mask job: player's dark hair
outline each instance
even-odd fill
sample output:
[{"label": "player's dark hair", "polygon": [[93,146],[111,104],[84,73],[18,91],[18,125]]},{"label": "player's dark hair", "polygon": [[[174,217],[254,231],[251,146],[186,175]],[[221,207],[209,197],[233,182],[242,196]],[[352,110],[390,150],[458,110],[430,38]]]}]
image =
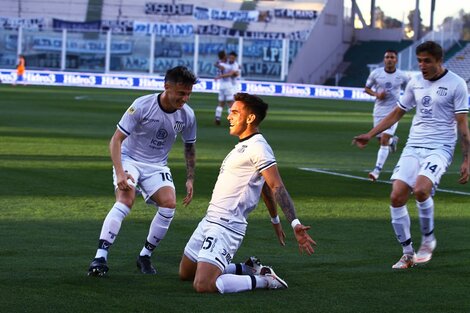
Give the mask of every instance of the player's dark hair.
[{"label": "player's dark hair", "polygon": [[193,85],[197,83],[197,77],[187,68],[183,66],[177,66],[167,71],[165,77],[165,83],[170,83],[186,85]]},{"label": "player's dark hair", "polygon": [[384,52],[387,53],[392,53],[396,55],[397,56],[398,56],[398,52],[396,50],[392,49],[388,49]]},{"label": "player's dark hair", "polygon": [[436,60],[443,60],[444,54],[442,47],[437,43],[433,41],[427,41],[422,43],[416,47],[416,55],[417,55],[421,53],[426,52],[433,56]]},{"label": "player's dark hair", "polygon": [[238,56],[236,52],[232,51],[228,54],[231,55],[235,57],[237,57]]},{"label": "player's dark hair", "polygon": [[226,56],[226,52],[223,50],[222,50],[218,52],[218,58],[220,59],[224,59]]},{"label": "player's dark hair", "polygon": [[242,102],[251,113],[255,114],[256,118],[254,124],[259,125],[263,121],[267,113],[268,108],[268,104],[261,99],[260,97],[246,93],[238,93],[234,95],[234,100]]}]

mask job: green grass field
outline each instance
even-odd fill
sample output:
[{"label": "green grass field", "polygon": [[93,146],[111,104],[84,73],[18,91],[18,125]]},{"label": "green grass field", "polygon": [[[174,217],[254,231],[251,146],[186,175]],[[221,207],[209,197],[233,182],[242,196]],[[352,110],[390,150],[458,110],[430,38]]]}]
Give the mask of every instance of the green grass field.
[{"label": "green grass field", "polygon": [[[0,312],[470,312],[470,196],[443,192],[436,194],[436,235],[439,243],[433,260],[427,266],[394,273],[390,267],[401,255],[401,248],[393,235],[388,208],[390,185],[302,170],[298,168],[316,168],[342,174],[364,177],[374,164],[378,145],[374,141],[364,151],[351,146],[352,136],[368,130],[372,122],[372,103],[264,97],[271,105],[261,130],[274,149],[283,179],[295,203],[301,222],[312,227],[310,233],[319,245],[314,256],[299,255],[290,226],[283,223],[289,240],[286,247],[279,247],[263,204],[250,217],[247,236],[235,259],[238,263],[255,254],[289,283],[289,289],[281,291],[257,291],[226,295],[194,293],[191,283],[178,281],[177,271],[184,245],[206,210],[221,161],[238,139],[229,136],[226,121],[220,128],[212,125],[216,94],[193,94],[190,102],[198,118],[197,161],[195,198],[189,207],[182,207],[185,175],[182,145],[179,139],[172,152],[169,165],[176,183],[179,207],[169,233],[154,255],[158,276],[143,276],[137,271],[135,260],[145,240],[155,210],[138,199],[132,213],[125,219],[119,236],[110,252],[108,277],[102,279],[87,277],[87,268],[95,253],[102,221],[113,203],[112,167],[107,148],[108,142],[122,114],[135,98],[150,92],[140,91],[0,85]],[[441,188],[456,191],[470,192],[469,187],[456,184],[461,157],[457,149],[455,161],[441,182]],[[416,249],[421,241],[414,200],[409,205]],[[400,151],[406,140],[411,116],[405,116],[399,127]],[[390,172],[400,155],[389,156],[385,169]]]}]

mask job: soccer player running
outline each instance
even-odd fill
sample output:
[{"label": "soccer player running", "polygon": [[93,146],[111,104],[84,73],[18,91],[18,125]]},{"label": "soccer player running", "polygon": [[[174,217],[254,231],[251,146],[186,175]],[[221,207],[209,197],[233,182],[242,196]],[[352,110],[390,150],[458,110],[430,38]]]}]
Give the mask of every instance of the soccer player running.
[{"label": "soccer player running", "polygon": [[[394,170],[392,177],[393,183],[390,208],[392,224],[396,237],[402,246],[403,255],[397,263],[392,266],[393,269],[404,269],[429,262],[436,247],[436,239],[434,233],[434,208],[433,195],[442,176],[446,171],[452,160],[458,133],[461,141],[463,160],[461,165],[459,183],[464,184],[469,180],[470,161],[469,157],[470,147],[470,139],[467,115],[469,110],[467,88],[465,81],[454,73],[443,67],[443,51],[440,45],[430,40],[417,46],[416,51],[417,58],[422,75],[417,75],[410,80],[401,99],[394,110],[376,126],[367,133],[354,137],[353,141],[358,147],[362,148],[366,146],[369,140],[382,131],[388,128],[402,118],[406,112],[416,108],[416,113],[413,119],[407,143]],[[410,228],[410,219],[406,204],[411,191],[414,195],[419,215],[420,227],[422,235],[421,245],[416,255],[413,249]]]},{"label": "soccer player running", "polygon": [[23,55],[19,55],[18,59],[17,70],[17,76],[16,81],[12,84],[15,85],[18,83],[22,83],[23,84],[25,83],[24,79],[25,69],[26,71],[25,63],[25,59]]},{"label": "soccer player running", "polygon": [[155,274],[156,270],[151,263],[151,254],[165,236],[175,213],[176,203],[175,188],[170,170],[167,166],[167,158],[179,132],[184,142],[184,154],[187,172],[186,189],[187,194],[183,200],[185,206],[191,202],[193,195],[193,188],[195,165],[196,122],[194,112],[186,103],[191,95],[193,86],[197,80],[194,74],[181,65],[167,71],[164,83],[164,91],[159,94],[147,95],[136,99],[122,117],[112,138],[109,145],[112,161],[114,166],[113,181],[115,188],[116,201],[106,217],[103,223],[96,255],[90,265],[88,274],[92,276],[104,276],[108,270],[107,262],[108,250],[115,240],[118,234],[123,220],[130,212],[135,200],[136,193],[142,193],[147,204],[154,205],[157,209],[156,214],[151,223],[146,241],[137,259],[137,265],[143,274]]},{"label": "soccer player running", "polygon": [[244,93],[237,93],[228,118],[230,135],[237,136],[239,141],[223,161],[220,170],[206,214],[186,244],[180,265],[179,273],[181,280],[193,280],[194,289],[201,293],[211,292],[230,293],[239,292],[258,288],[279,289],[287,288],[287,283],[277,276],[271,267],[262,267],[248,268],[239,264],[230,264],[244,237],[247,226],[247,217],[256,207],[262,193],[270,213],[276,234],[281,244],[284,244],[284,235],[276,209],[276,202],[281,207],[287,220],[292,227],[301,252],[312,254],[316,244],[306,231],[311,227],[302,225],[296,215],[294,205],[281,179],[272,149],[259,131],[259,126],[265,117],[269,105],[257,96]]},{"label": "soccer player running", "polygon": [[[397,52],[394,50],[386,50],[384,57],[384,67],[377,68],[371,72],[367,80],[365,88],[366,93],[376,98],[373,112],[374,126],[378,125],[395,107],[400,95],[401,87],[406,85],[410,78],[403,72],[396,68],[397,60]],[[395,152],[397,148],[398,138],[395,134],[398,124],[398,122],[377,135],[380,144],[374,169],[368,175],[369,179],[373,181],[377,180],[390,152]]]},{"label": "soccer player running", "polygon": [[221,54],[222,50],[219,54],[219,60],[214,64],[219,70],[220,72],[216,79],[220,80],[218,100],[219,102],[216,108],[215,113],[215,124],[220,126],[223,110],[227,104],[228,113],[235,97],[234,96],[240,74],[240,67],[237,61],[236,62],[237,55],[234,51],[230,52],[228,59],[222,59],[225,54]]}]

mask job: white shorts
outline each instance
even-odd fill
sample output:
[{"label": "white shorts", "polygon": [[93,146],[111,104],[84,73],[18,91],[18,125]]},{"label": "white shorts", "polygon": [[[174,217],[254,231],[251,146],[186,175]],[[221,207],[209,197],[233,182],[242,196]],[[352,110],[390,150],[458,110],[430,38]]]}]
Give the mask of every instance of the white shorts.
[{"label": "white shorts", "polygon": [[406,146],[403,151],[390,179],[393,180],[399,180],[403,181],[411,187],[414,188],[418,176],[424,176],[430,179],[436,189],[442,176],[446,171],[449,165],[451,164],[453,155],[451,151],[442,149],[432,149],[412,147]]},{"label": "white shorts", "polygon": [[[136,188],[136,193],[141,193],[146,203],[151,204],[156,204],[151,198],[152,195],[161,188],[167,186],[175,189],[175,188],[169,167],[163,166],[159,166],[135,161],[123,156],[122,163],[124,171],[132,175],[135,181],[135,183],[128,179],[128,183]],[[113,183],[116,191],[117,187],[117,179],[114,167],[113,168]]]},{"label": "white shorts", "polygon": [[[381,133],[376,136],[376,137],[380,137],[382,133],[383,134],[387,134],[391,136],[393,136],[395,133],[398,126],[398,122],[394,124],[389,128],[385,130]],[[374,116],[374,127],[380,123],[385,117],[378,117]]]},{"label": "white shorts", "polygon": [[234,101],[234,91],[231,83],[222,83],[221,81],[218,97],[218,101]]},{"label": "white shorts", "polygon": [[244,236],[241,234],[228,229],[218,224],[209,221],[205,218],[203,218],[185,246],[184,253],[188,258],[194,262],[198,262],[200,261],[210,263],[218,267],[223,272],[226,267],[232,260],[235,254],[239,248],[243,240]]}]

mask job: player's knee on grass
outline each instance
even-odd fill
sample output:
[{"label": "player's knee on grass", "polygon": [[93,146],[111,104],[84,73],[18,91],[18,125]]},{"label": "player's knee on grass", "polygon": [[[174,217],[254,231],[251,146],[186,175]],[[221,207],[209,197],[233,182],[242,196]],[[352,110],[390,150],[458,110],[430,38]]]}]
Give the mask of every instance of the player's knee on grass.
[{"label": "player's knee on grass", "polygon": [[193,283],[193,287],[197,293],[213,293],[218,291],[218,289],[216,285],[216,282],[206,278],[198,279],[196,278]]}]

